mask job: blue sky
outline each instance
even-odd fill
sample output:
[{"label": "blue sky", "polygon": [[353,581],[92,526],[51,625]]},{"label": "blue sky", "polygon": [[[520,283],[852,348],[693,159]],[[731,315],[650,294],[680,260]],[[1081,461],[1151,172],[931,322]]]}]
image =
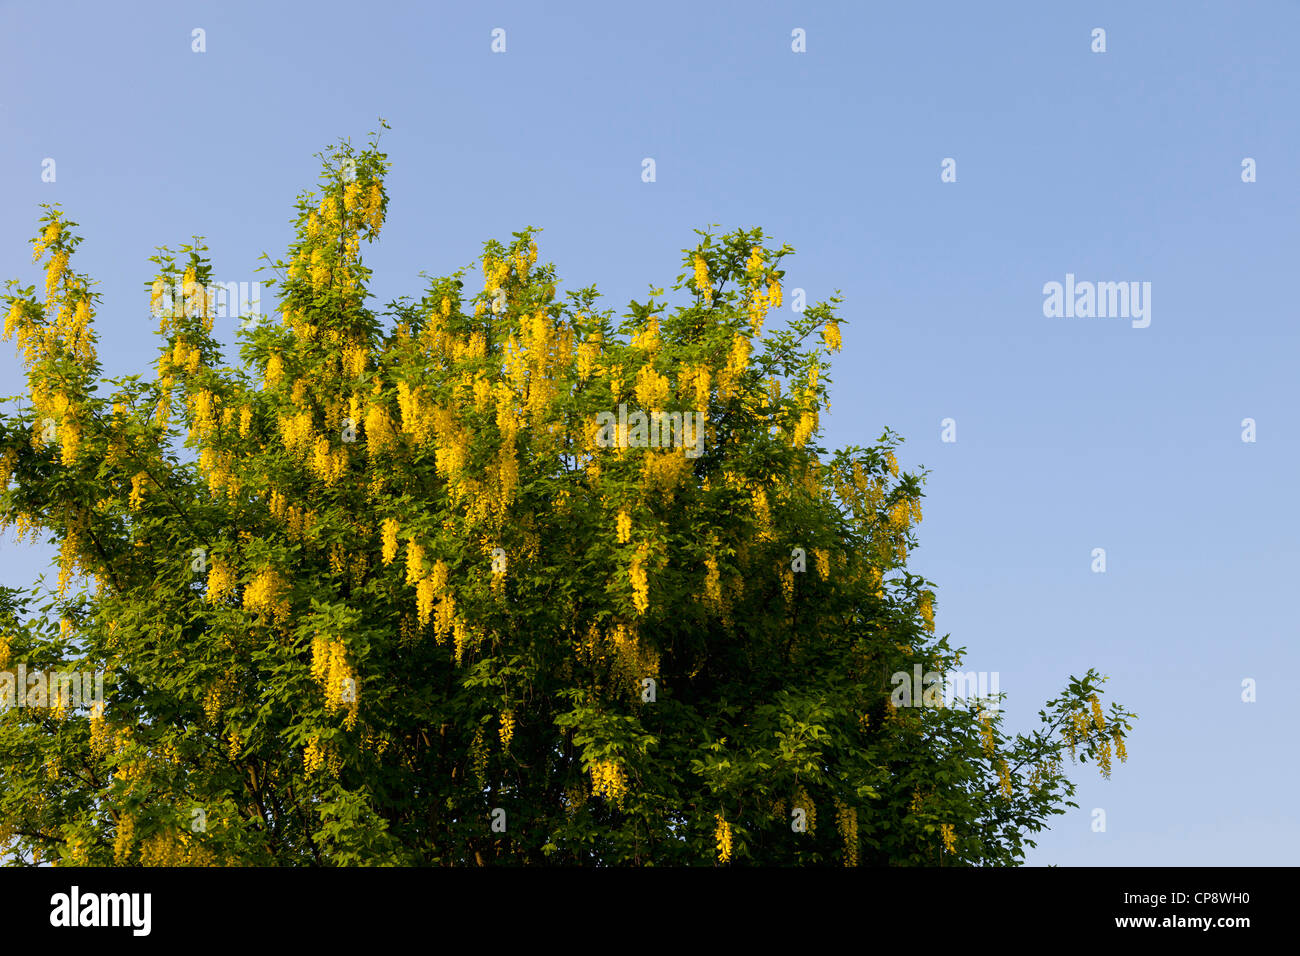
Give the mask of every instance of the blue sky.
[{"label": "blue sky", "polygon": [[[206,236],[218,280],[256,280],[260,254],[285,250],[294,195],[316,183],[315,153],[345,135],[360,145],[381,115],[390,122],[391,206],[382,242],[365,252],[378,302],[421,292],[420,270],[440,276],[472,262],[485,240],[541,225],[540,249],[570,289],[597,283],[612,308],[674,279],[696,227],[758,227],[793,247],[784,288],[844,297],[845,346],[834,367],[826,445],[869,444],[887,425],[904,435],[903,467],[931,469],[915,567],[937,584],[936,625],[968,649],[967,668],[999,672],[1010,727],[1028,729],[1040,704],[1091,666],[1110,676],[1109,694],[1138,713],[1127,762],[1102,782],[1091,765],[1077,769],[1079,809],[1057,818],[1028,859],[1033,865],[1292,864],[1300,847],[1295,736],[1300,647],[1284,597],[1300,578],[1295,264],[1300,248],[1300,73],[1293,63],[1300,7],[1293,3],[896,4],[818,3],[262,3],[0,4],[0,277],[37,281],[29,253],[41,202],[60,202],[86,238],[74,267],[100,280],[99,350],[109,376],[145,371],[155,355],[145,282],[155,248]],[[1139,329],[1123,318],[1045,318],[1043,286],[1070,273],[1082,280],[1151,282],[1151,325]],[[0,582],[28,583],[45,549],[0,542]],[[0,349],[0,394],[20,391],[16,359]],[[941,161],[956,159],[957,182],[940,182]],[[491,53],[491,30],[506,30],[506,53]],[[942,419],[956,419],[957,442],[941,442]],[[1091,572],[1095,547],[1107,549],[1107,572]],[[44,158],[56,159],[57,182],[40,181]],[[791,52],[792,29],[806,30],[806,53]],[[206,30],[206,53],[191,52],[193,28]],[[1240,440],[1245,417],[1257,421],[1257,442]],[[1242,182],[1243,158],[1256,160],[1257,182]],[[1106,53],[1091,52],[1095,27],[1106,29]],[[641,181],[644,157],[656,159],[656,182]],[[1092,810],[1106,810],[1107,832],[1092,832]],[[1257,681],[1257,702],[1241,702],[1245,678]]]}]

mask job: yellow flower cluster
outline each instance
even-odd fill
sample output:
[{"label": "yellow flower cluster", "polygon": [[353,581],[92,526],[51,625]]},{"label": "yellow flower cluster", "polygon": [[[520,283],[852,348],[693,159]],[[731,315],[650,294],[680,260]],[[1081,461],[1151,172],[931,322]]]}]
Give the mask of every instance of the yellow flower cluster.
[{"label": "yellow flower cluster", "polygon": [[310,274],[311,284],[314,291],[319,291],[327,287],[330,281],[331,267],[323,248],[317,247],[310,253]]},{"label": "yellow flower cluster", "polygon": [[425,576],[424,563],[424,549],[415,537],[409,537],[407,544],[407,551],[405,584],[410,585],[418,584]]},{"label": "yellow flower cluster", "polygon": [[694,404],[695,409],[703,414],[707,414],[710,401],[711,379],[710,371],[707,366],[702,365],[694,367],[688,366],[682,372],[682,388],[688,382],[693,390]]},{"label": "yellow flower cluster", "polygon": [[316,446],[313,416],[310,410],[302,410],[292,415],[282,415],[277,418],[283,446],[289,454],[300,460],[306,459],[308,455],[314,452]]},{"label": "yellow flower cluster", "polygon": [[1094,725],[1098,731],[1104,731],[1105,723],[1103,712],[1099,699],[1096,694],[1090,696],[1089,701]]},{"label": "yellow flower cluster", "polygon": [[690,466],[682,449],[650,449],[642,456],[642,489],[648,493],[658,491],[664,493],[670,500],[676,488],[689,471]]},{"label": "yellow flower cluster", "polygon": [[423,575],[416,581],[417,597],[417,612],[420,625],[425,627],[433,617],[437,638],[440,644],[458,623],[455,617],[455,599],[447,590],[449,571],[444,561],[438,560],[429,574]]},{"label": "yellow flower cluster", "polygon": [[662,410],[667,400],[670,390],[670,383],[666,377],[656,372],[654,368],[647,365],[642,367],[636,372],[635,394],[641,408],[647,411],[655,411]]},{"label": "yellow flower cluster", "polygon": [[220,713],[223,699],[226,693],[224,682],[219,682],[210,686],[204,693],[203,704],[205,715],[210,722],[215,722]]},{"label": "yellow flower cluster", "polygon": [[490,256],[485,256],[482,263],[482,268],[484,276],[484,291],[493,293],[504,285],[510,271],[510,262],[498,260]]},{"label": "yellow flower cluster", "polygon": [[216,406],[216,399],[212,392],[203,388],[192,396],[192,416],[195,422],[194,429],[200,437],[206,437],[216,431],[217,425],[215,416]]},{"label": "yellow flower cluster", "polygon": [[126,811],[118,816],[114,841],[114,861],[118,864],[127,864],[130,860],[134,843],[134,819]]},{"label": "yellow flower cluster", "polygon": [[706,572],[704,587],[705,598],[708,605],[716,611],[722,610],[724,606],[724,599],[721,586],[720,573],[717,558],[711,555],[705,559]]},{"label": "yellow flower cluster", "polygon": [[715,841],[717,849],[719,862],[725,864],[731,860],[733,851],[733,836],[731,824],[725,820],[721,814],[715,814],[716,823],[715,832]]},{"label": "yellow flower cluster", "polygon": [[629,574],[633,590],[633,602],[638,614],[644,614],[649,608],[648,588],[648,573],[645,566],[649,556],[648,544],[641,543],[632,559]]},{"label": "yellow flower cluster", "polygon": [[838,322],[832,321],[826,324],[823,328],[822,333],[823,340],[828,350],[838,352],[842,347],[842,338]]},{"label": "yellow flower cluster", "polygon": [[382,453],[396,447],[397,443],[397,434],[387,410],[381,405],[376,402],[369,406],[365,418],[364,427],[366,436],[367,452],[372,455]]},{"label": "yellow flower cluster", "polygon": [[60,460],[63,465],[69,466],[75,463],[80,449],[82,436],[79,422],[74,418],[67,416],[64,421],[60,434]]},{"label": "yellow flower cluster", "polygon": [[749,359],[751,352],[751,343],[747,337],[737,334],[733,340],[726,368],[726,372],[733,377],[744,371],[748,366]]},{"label": "yellow flower cluster", "polygon": [[918,610],[925,624],[927,630],[933,633],[934,627],[933,593],[928,590],[922,593],[918,606]]},{"label": "yellow flower cluster", "polygon": [[706,304],[712,304],[713,292],[709,277],[707,264],[703,257],[696,255],[693,262],[694,274],[694,282],[696,289],[703,297]]},{"label": "yellow flower cluster", "polygon": [[650,316],[647,320],[645,326],[630,339],[630,347],[648,352],[652,358],[662,345],[659,335],[659,324],[656,317]]},{"label": "yellow flower cluster", "polygon": [[515,717],[512,711],[504,711],[499,718],[499,734],[503,749],[508,749],[513,738],[515,726]]},{"label": "yellow flower cluster", "polygon": [[818,576],[823,581],[829,580],[830,573],[831,569],[829,552],[825,549],[815,549],[813,553],[815,559]]},{"label": "yellow flower cluster", "polygon": [[355,181],[351,181],[345,186],[343,198],[344,202],[344,209],[346,213],[353,213],[357,207],[361,192],[361,184]]},{"label": "yellow flower cluster", "polygon": [[37,262],[49,246],[57,242],[61,232],[62,223],[56,219],[47,225],[40,237],[33,241],[34,251],[32,261]]},{"label": "yellow flower cluster", "polygon": [[[89,718],[90,739],[89,744],[91,754],[94,759],[101,759],[110,753],[114,747],[115,736],[108,722],[105,718],[103,704],[98,702],[92,706]],[[0,668],[6,663],[0,654]]]},{"label": "yellow flower cluster", "polygon": [[347,723],[350,728],[356,719],[358,691],[354,672],[348,663],[346,647],[340,638],[317,634],[313,639],[312,650],[311,676],[324,690],[327,710],[332,711],[346,707],[349,712]]},{"label": "yellow flower cluster", "polygon": [[275,387],[283,379],[284,371],[284,367],[283,360],[279,354],[273,354],[269,359],[266,366],[263,377],[264,383],[267,388]]},{"label": "yellow flower cluster", "polygon": [[435,427],[435,418],[439,411],[430,405],[422,387],[411,388],[406,382],[398,382],[398,400],[401,416],[401,429],[405,434],[409,435],[417,446],[425,446],[433,436]]},{"label": "yellow flower cluster", "polygon": [[200,348],[192,348],[182,337],[178,337],[170,354],[164,353],[160,364],[177,371],[184,371],[192,375],[198,372],[202,359]]},{"label": "yellow flower cluster", "polygon": [[859,856],[858,817],[856,808],[845,805],[836,797],[837,821],[837,828],[844,842],[844,866],[849,867],[854,867],[858,865]]},{"label": "yellow flower cluster", "polygon": [[751,508],[754,518],[754,525],[758,532],[758,539],[764,541],[769,541],[774,539],[770,509],[766,492],[763,488],[756,488],[751,493]]},{"label": "yellow flower cluster", "polygon": [[328,438],[322,436],[317,438],[313,447],[311,462],[311,470],[327,487],[335,484],[348,472],[349,456],[345,445],[332,446]]},{"label": "yellow flower cluster", "polygon": [[349,344],[344,350],[340,360],[343,374],[347,377],[354,378],[360,377],[365,372],[368,360],[368,350],[364,345],[356,344]]},{"label": "yellow flower cluster", "polygon": [[1069,746],[1071,759],[1075,759],[1078,744],[1086,741],[1090,733],[1088,716],[1082,712],[1076,712],[1071,715],[1071,723],[1064,729],[1064,735]]},{"label": "yellow flower cluster", "polygon": [[381,527],[382,549],[382,561],[385,566],[391,564],[395,559],[399,549],[398,535],[400,528],[399,522],[394,518],[387,518],[382,523]]},{"label": "yellow flower cluster", "polygon": [[318,772],[324,764],[326,755],[317,738],[313,737],[309,741],[304,751],[304,769],[306,774],[310,776]]},{"label": "yellow flower cluster", "polygon": [[623,799],[627,792],[627,785],[623,769],[618,763],[612,760],[600,760],[592,763],[589,768],[592,781],[592,788],[594,793],[603,797],[608,800],[621,805]]},{"label": "yellow flower cluster", "polygon": [[946,824],[940,824],[939,829],[945,852],[950,853],[954,852],[956,847],[955,834],[955,830],[952,824],[944,823]]},{"label": "yellow flower cluster", "polygon": [[632,527],[632,521],[630,516],[626,510],[620,510],[617,516],[617,537],[618,543],[622,544],[626,543],[630,540]]},{"label": "yellow flower cluster", "polygon": [[206,598],[209,603],[216,603],[226,596],[234,592],[237,585],[237,577],[233,569],[221,562],[214,560],[208,574]]},{"label": "yellow flower cluster", "polygon": [[802,447],[815,432],[819,422],[819,417],[816,411],[809,409],[803,411],[793,433],[792,443],[795,448]]},{"label": "yellow flower cluster", "polygon": [[995,739],[991,716],[984,713],[980,718],[980,731],[983,742],[984,753],[988,759],[992,760],[995,752]]},{"label": "yellow flower cluster", "polygon": [[243,608],[251,612],[262,614],[272,618],[277,622],[284,622],[289,617],[290,603],[284,592],[287,590],[287,583],[278,572],[270,568],[262,568],[245,590],[243,598]]}]

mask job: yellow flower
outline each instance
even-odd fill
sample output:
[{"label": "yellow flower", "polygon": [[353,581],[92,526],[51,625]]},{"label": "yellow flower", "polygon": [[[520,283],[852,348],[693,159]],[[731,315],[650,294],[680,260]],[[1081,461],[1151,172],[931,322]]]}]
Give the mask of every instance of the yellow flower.
[{"label": "yellow flower", "polygon": [[667,399],[670,389],[669,381],[665,376],[661,375],[649,366],[644,366],[637,370],[635,392],[638,401],[643,409],[650,411],[662,409]]},{"label": "yellow flower", "polygon": [[3,335],[4,340],[8,341],[11,337],[15,329],[19,328],[23,318],[25,302],[20,299],[15,299],[12,303],[6,319]]},{"label": "yellow flower", "polygon": [[598,335],[594,335],[579,346],[576,353],[576,367],[580,382],[585,382],[590,378],[595,368],[596,362],[600,352],[600,343]]},{"label": "yellow flower", "polygon": [[592,779],[592,786],[593,792],[615,803],[620,803],[627,791],[627,785],[623,770],[619,764],[611,760],[600,760],[592,763],[589,769]]},{"label": "yellow flower", "polygon": [[370,186],[367,195],[367,200],[365,212],[365,220],[372,234],[377,234],[380,230],[384,221],[383,200],[383,193],[381,184],[377,181]]},{"label": "yellow flower", "polygon": [[933,633],[934,627],[933,593],[929,591],[925,591],[921,596],[918,608],[921,615],[925,623],[926,629]]},{"label": "yellow flower", "polygon": [[274,387],[282,379],[284,370],[283,361],[281,357],[277,354],[273,354],[268,361],[264,376],[264,381],[267,388]]},{"label": "yellow flower", "polygon": [[836,797],[837,821],[837,826],[844,842],[844,865],[848,867],[857,866],[859,855],[858,822],[856,808],[845,805]]},{"label": "yellow flower", "polygon": [[818,414],[814,411],[808,410],[803,412],[795,428],[792,438],[793,447],[802,447],[816,430],[818,423]]},{"label": "yellow flower", "polygon": [[648,546],[643,543],[632,558],[629,574],[634,592],[633,602],[639,614],[644,614],[648,609],[648,576],[645,566],[648,556]]},{"label": "yellow flower", "polygon": [[707,305],[711,304],[713,292],[709,278],[707,264],[703,257],[696,255],[693,262],[694,270],[694,283],[698,292],[702,295]]},{"label": "yellow flower", "polygon": [[621,510],[618,514],[617,519],[617,536],[619,544],[626,543],[630,540],[632,525],[631,517],[625,510]]},{"label": "yellow flower", "polygon": [[945,852],[952,853],[955,849],[956,842],[955,839],[955,833],[953,824],[940,824],[940,833],[943,843]]},{"label": "yellow flower", "polygon": [[435,591],[435,586],[431,577],[427,576],[420,579],[417,584],[417,614],[421,626],[427,625],[433,614]]},{"label": "yellow flower", "polygon": [[694,370],[692,380],[694,392],[695,407],[702,413],[707,413],[709,405],[711,382],[709,369],[703,365]]},{"label": "yellow flower", "polygon": [[830,322],[822,329],[822,336],[827,348],[832,351],[839,351],[842,346],[842,339],[838,322]]},{"label": "yellow flower", "polygon": [[717,848],[719,863],[727,863],[732,859],[733,843],[731,825],[725,820],[721,814],[715,814],[716,823],[715,832],[715,840]]},{"label": "yellow flower", "polygon": [[399,546],[398,540],[399,522],[394,518],[389,518],[384,520],[381,527],[382,543],[382,560],[385,565],[391,564],[397,554]]},{"label": "yellow flower", "polygon": [[749,339],[738,334],[734,337],[729,356],[727,371],[733,374],[744,371],[748,364],[751,348]]},{"label": "yellow flower", "polygon": [[311,676],[324,689],[326,708],[331,711],[346,707],[349,711],[349,727],[355,718],[357,703],[356,682],[354,673],[347,661],[346,647],[341,639],[318,634],[313,637]]},{"label": "yellow flower", "polygon": [[994,732],[991,719],[988,715],[983,715],[980,719],[981,726],[980,731],[983,741],[985,756],[991,760],[994,755],[995,747],[995,741]]},{"label": "yellow flower", "polygon": [[313,737],[308,743],[304,753],[304,768],[307,775],[312,775],[321,769],[325,761],[324,753],[317,739]]},{"label": "yellow flower", "polygon": [[243,606],[248,611],[265,614],[272,617],[277,621],[282,621],[289,616],[289,602],[283,593],[288,583],[273,569],[265,568],[258,572],[244,593]]},{"label": "yellow flower", "polygon": [[138,509],[142,503],[145,490],[145,482],[148,477],[148,473],[144,471],[140,471],[132,478],[131,489],[128,500],[128,508],[133,511]]},{"label": "yellow flower", "polygon": [[225,596],[233,592],[237,585],[237,577],[233,569],[222,563],[214,561],[209,573],[206,597],[209,603],[216,603]]},{"label": "yellow flower", "polygon": [[406,584],[410,585],[417,584],[423,578],[425,573],[423,568],[424,558],[424,550],[414,537],[409,537],[407,544]]},{"label": "yellow flower", "polygon": [[723,597],[722,593],[719,568],[716,557],[710,555],[705,562],[706,569],[705,584],[705,597],[710,606],[716,609],[721,609],[723,602]]}]

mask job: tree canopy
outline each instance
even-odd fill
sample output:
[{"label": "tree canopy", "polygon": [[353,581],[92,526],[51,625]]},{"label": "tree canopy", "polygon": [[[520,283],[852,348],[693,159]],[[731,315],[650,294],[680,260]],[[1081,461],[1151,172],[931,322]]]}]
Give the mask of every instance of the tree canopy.
[{"label": "tree canopy", "polygon": [[[1097,673],[1070,680],[1031,733],[1005,733],[1003,712],[975,701],[934,707],[935,677],[960,668],[962,651],[934,630],[935,587],[908,569],[925,477],[900,469],[898,435],[831,452],[819,445],[833,355],[841,346],[840,299],[786,308],[782,262],[793,252],[755,229],[698,233],[673,284],[614,314],[591,287],[561,293],[554,265],[540,263],[535,228],[486,243],[479,261],[375,312],[359,245],[376,240],[388,209],[387,158],[375,141],[326,151],[317,189],[297,199],[294,242],[273,268],[279,310],[239,328],[237,361],[214,335],[213,269],[203,242],[160,251],[149,292],[160,345],[154,374],[102,379],[90,279],[73,271],[77,225],[49,206],[34,241],[45,289],[9,282],[5,338],[17,341],[28,385],[0,418],[0,520],[15,533],[59,547],[57,584],[0,590],[0,668],[103,674],[104,700],[71,702],[15,684],[15,704],[0,714],[0,846],[11,862],[77,865],[193,864],[968,865],[1019,863],[1035,832],[1072,802],[1065,754],[1109,772],[1134,716],[1115,704],[1104,714]],[[912,674],[925,674],[923,700],[910,694]]]}]

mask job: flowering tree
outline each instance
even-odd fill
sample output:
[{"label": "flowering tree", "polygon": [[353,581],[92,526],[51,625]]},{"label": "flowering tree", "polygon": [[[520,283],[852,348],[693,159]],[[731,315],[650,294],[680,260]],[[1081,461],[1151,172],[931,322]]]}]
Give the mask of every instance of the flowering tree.
[{"label": "flowering tree", "polygon": [[[484,246],[481,291],[461,272],[431,281],[420,299],[371,311],[359,243],[376,239],[387,211],[386,156],[374,144],[329,152],[317,193],[299,197],[296,238],[279,270],[279,317],[240,330],[240,363],[228,366],[214,331],[210,266],[202,244],[159,255],[151,302],[161,343],[155,376],[100,380],[89,279],[71,270],[76,225],[50,208],[34,246],[46,272],[44,295],[10,282],[4,337],[17,339],[29,386],[0,421],[0,518],[19,535],[58,544],[59,583],[48,592],[0,589],[0,666],[103,672],[106,695],[86,706],[16,684],[0,723],[0,842],[11,861],[71,864],[996,864],[1020,861],[1030,834],[1070,803],[1062,753],[1108,766],[1135,716],[1115,705],[1103,715],[1096,673],[1071,681],[1032,734],[1005,735],[995,707],[933,705],[934,678],[960,665],[960,652],[934,633],[934,590],[905,566],[920,515],[921,476],[900,472],[891,431],[872,446],[829,453],[817,444],[830,354],[841,346],[836,298],[795,313],[784,327],[764,330],[782,303],[783,257],[758,230],[700,236],[675,284],[614,317],[591,287],[559,296],[554,267],[540,264],[533,230]],[[899,692],[918,664],[928,677],[921,701]]]}]

